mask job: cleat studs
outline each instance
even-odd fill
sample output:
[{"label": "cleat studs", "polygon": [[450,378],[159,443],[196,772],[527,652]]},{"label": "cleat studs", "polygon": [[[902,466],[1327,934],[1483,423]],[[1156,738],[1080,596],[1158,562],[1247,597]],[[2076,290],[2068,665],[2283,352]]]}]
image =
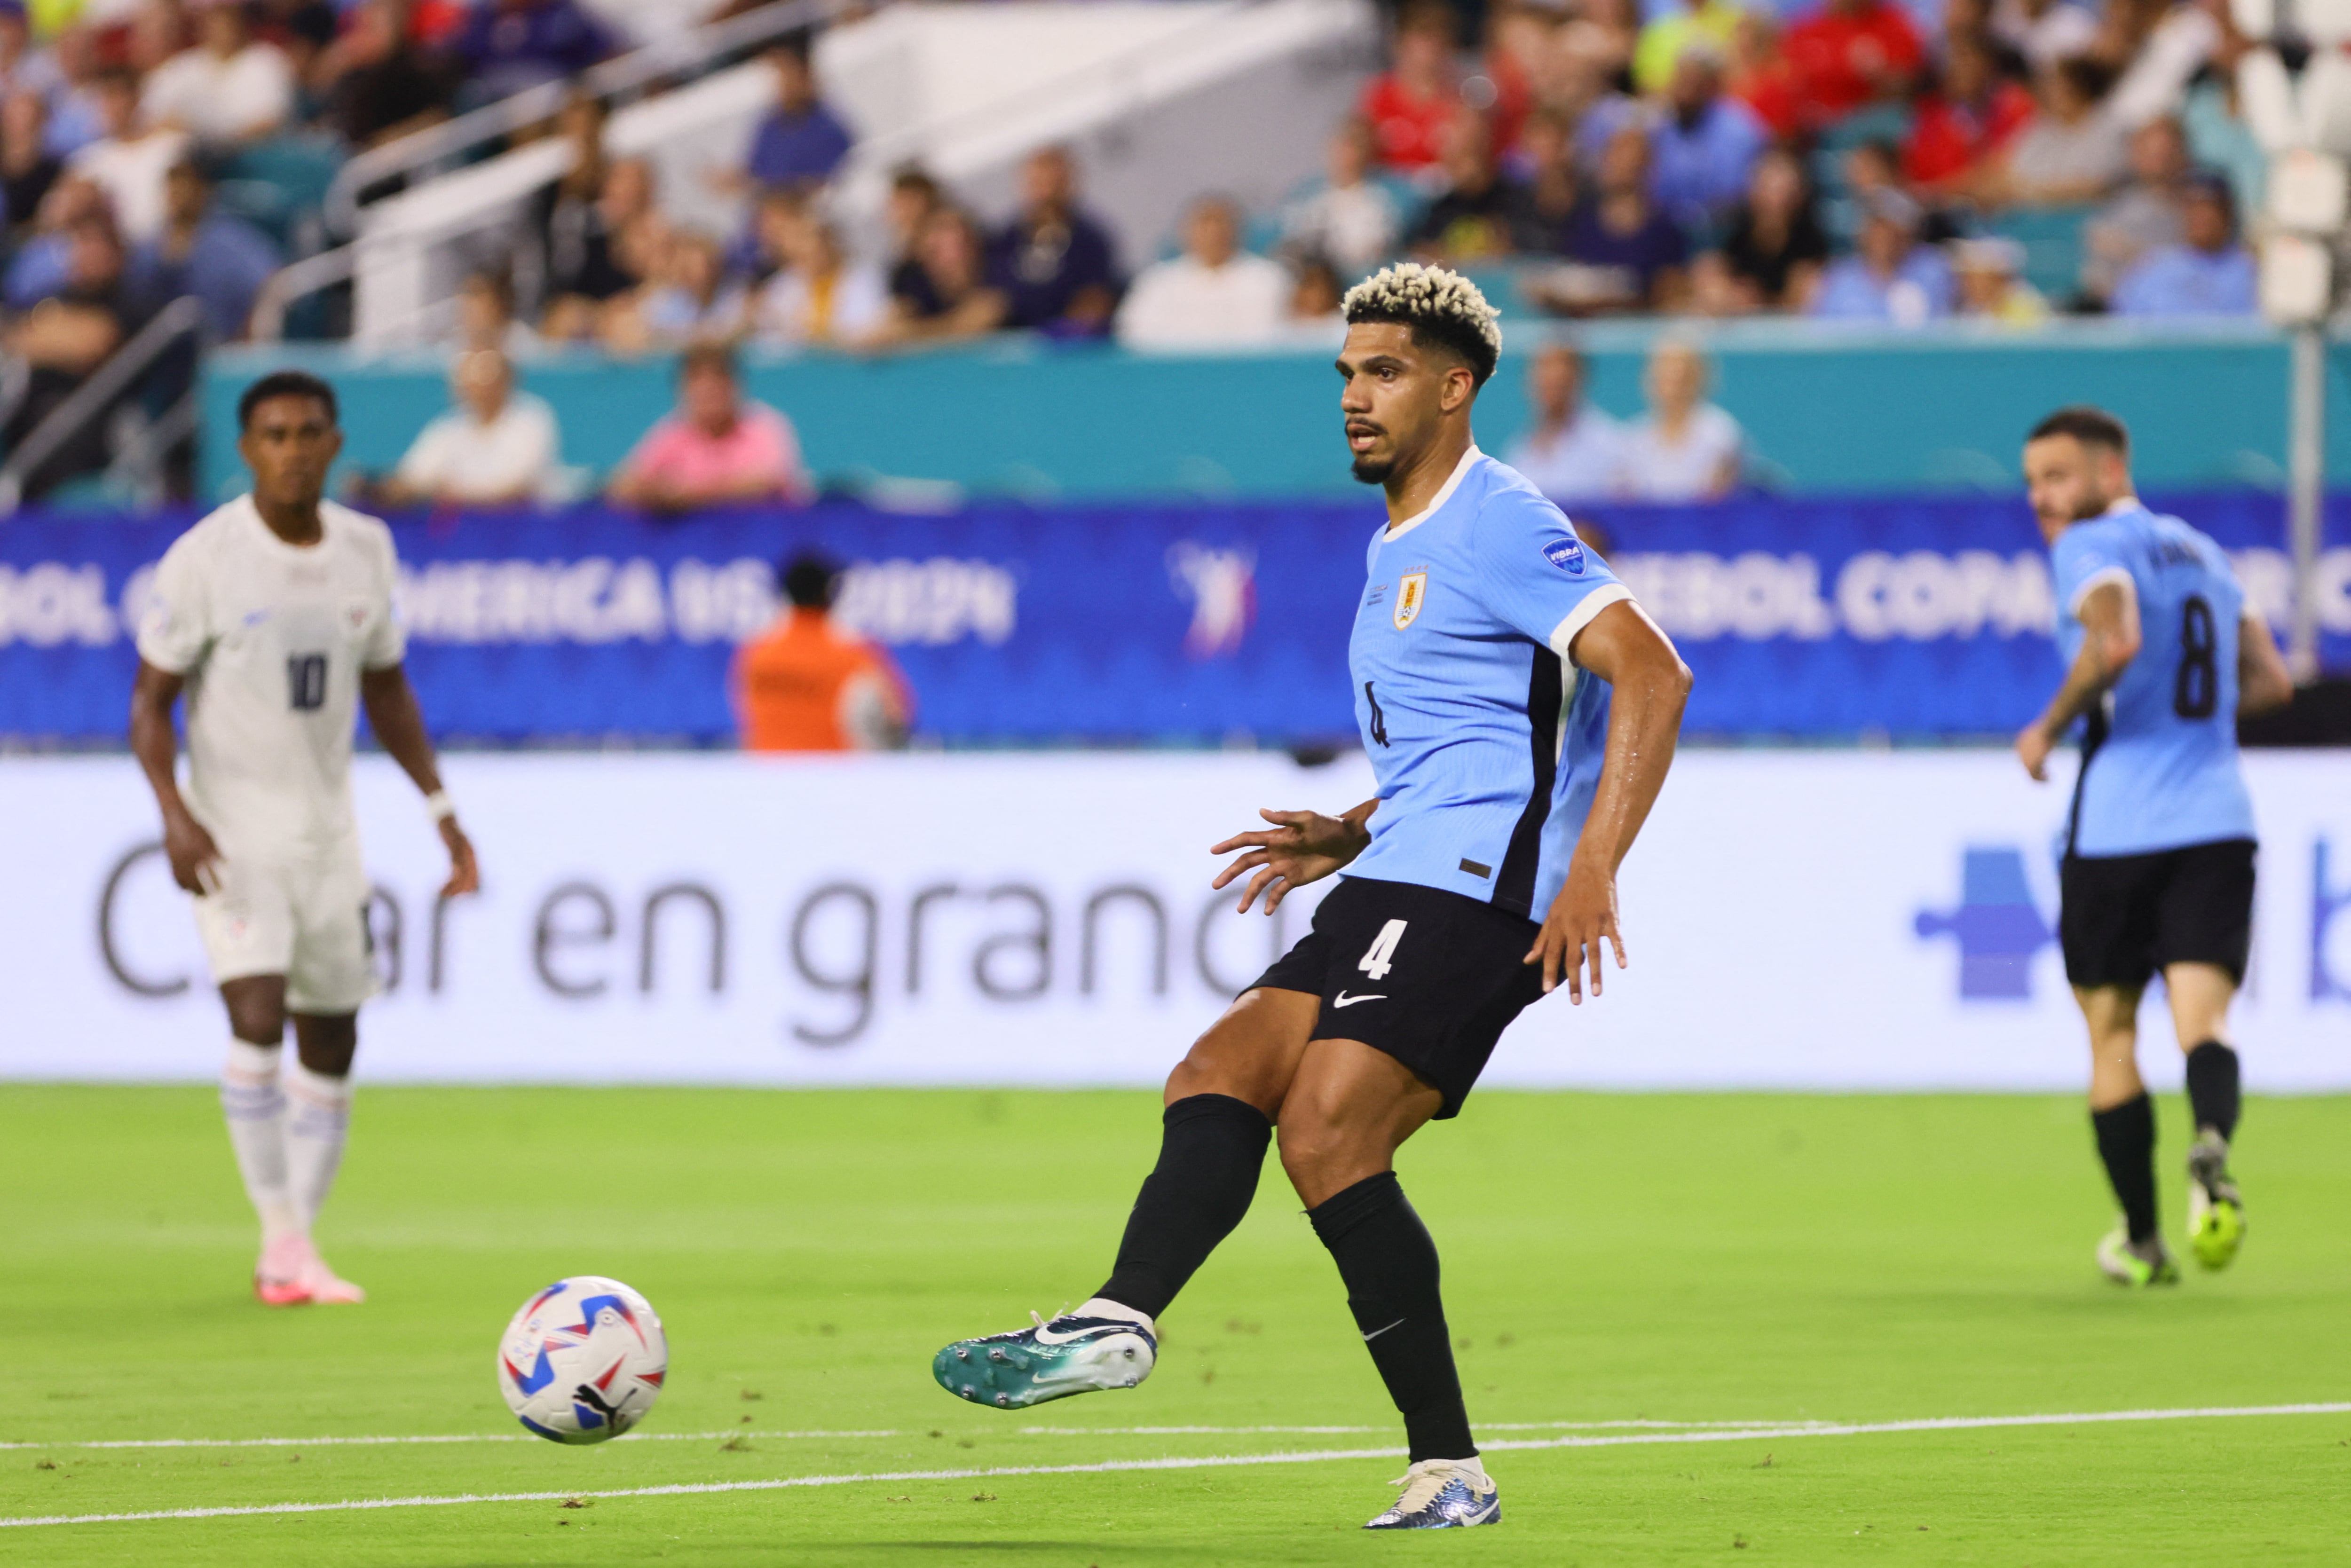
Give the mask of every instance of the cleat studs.
[{"label": "cleat studs", "polygon": [[1008,1394],[1000,1393],[996,1396],[994,1403],[1000,1407],[1010,1407],[1011,1401]]},{"label": "cleat studs", "polygon": [[955,1349],[955,1354],[959,1360],[968,1361],[970,1357],[968,1348],[958,1344]]}]

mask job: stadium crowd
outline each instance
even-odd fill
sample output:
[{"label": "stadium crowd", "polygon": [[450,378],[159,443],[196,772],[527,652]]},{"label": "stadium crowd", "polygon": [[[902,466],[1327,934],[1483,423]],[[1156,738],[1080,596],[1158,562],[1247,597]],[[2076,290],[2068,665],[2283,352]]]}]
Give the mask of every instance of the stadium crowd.
[{"label": "stadium crowd", "polygon": [[[1784,14],[1761,0],[1490,0],[1471,38],[1452,7],[1412,0],[1391,17],[1385,60],[1329,140],[1324,172],[1269,211],[1202,192],[1169,219],[1176,241],[1161,256],[1125,256],[1088,204],[1079,157],[1050,146],[1025,160],[1017,210],[994,225],[919,166],[896,172],[879,249],[847,243],[831,187],[855,134],[826,100],[804,37],[766,50],[775,94],[732,181],[747,215],[733,234],[674,222],[652,163],[608,152],[603,105],[581,94],[544,131],[573,142],[571,166],[438,318],[437,331],[467,361],[481,422],[537,419],[511,392],[512,363],[557,346],[642,355],[715,342],[883,351],[1014,330],[1151,349],[1331,342],[1343,286],[1389,257],[1437,259],[1492,279],[1517,308],[1564,316],[1789,314],[1907,327],[1953,316],[2026,328],[2061,310],[2146,318],[2251,314],[2256,269],[2241,221],[2261,201],[2265,159],[2235,108],[2233,63],[2247,46],[2217,0],[1802,0]],[[0,0],[0,207],[6,218],[5,349],[24,371],[3,434],[12,444],[169,300],[193,296],[212,341],[246,337],[270,273],[319,243],[316,198],[340,160],[470,106],[580,73],[623,41],[574,0],[94,0],[62,24],[33,27],[21,0]],[[2028,282],[2024,238],[2058,232],[2080,260],[2068,277]],[[1687,461],[1710,476],[1726,441],[1718,428]],[[54,462],[57,475],[103,456],[96,445]],[[424,460],[401,484],[445,490]]]}]

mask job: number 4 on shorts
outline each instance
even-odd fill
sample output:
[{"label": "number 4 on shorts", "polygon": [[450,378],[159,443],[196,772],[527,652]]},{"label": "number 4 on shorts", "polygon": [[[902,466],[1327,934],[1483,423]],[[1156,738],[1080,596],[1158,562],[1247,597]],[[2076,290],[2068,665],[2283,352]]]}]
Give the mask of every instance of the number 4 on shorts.
[{"label": "number 4 on shorts", "polygon": [[1405,919],[1391,919],[1385,923],[1359,963],[1358,968],[1374,981],[1382,980],[1392,967],[1394,955],[1407,925]]}]

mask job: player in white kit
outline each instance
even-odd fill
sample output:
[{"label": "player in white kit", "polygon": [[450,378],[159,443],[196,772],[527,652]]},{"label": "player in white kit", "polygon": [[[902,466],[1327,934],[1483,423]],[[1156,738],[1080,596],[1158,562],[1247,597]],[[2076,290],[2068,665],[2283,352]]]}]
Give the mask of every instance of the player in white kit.
[{"label": "player in white kit", "polygon": [[[270,1305],[360,1301],[365,1292],[332,1273],[309,1237],[341,1157],[349,1115],[358,1007],[375,988],[365,913],[371,888],[362,864],[349,775],[356,710],[363,703],[373,734],[424,794],[453,862],[444,898],[478,887],[474,851],[457,824],[402,665],[405,640],[394,612],[395,550],[384,524],[321,498],[341,440],[333,390],[310,375],[279,371],[253,383],[239,402],[240,452],[254,474],[254,490],[214,511],[176,540],[161,563],[140,629],[130,742],[157,797],[172,877],[189,894],[231,1031],[221,1099],[239,1167],[262,1226],[256,1293]],[[189,763],[184,797],[176,781],[172,707],[184,693]],[[290,1016],[298,1058],[280,1070],[281,1041]]]}]

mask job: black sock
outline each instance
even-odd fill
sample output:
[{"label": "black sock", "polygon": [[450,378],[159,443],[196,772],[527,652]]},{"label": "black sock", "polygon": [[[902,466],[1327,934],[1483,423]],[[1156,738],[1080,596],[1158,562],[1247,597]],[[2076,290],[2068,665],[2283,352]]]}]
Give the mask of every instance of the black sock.
[{"label": "black sock", "polygon": [[2092,1113],[2097,1147],[2116,1197],[2123,1208],[2131,1241],[2139,1243],[2156,1237],[2158,1226],[2153,1156],[2156,1141],[2156,1125],[2150,1100],[2143,1092],[2131,1100],[2108,1109]]},{"label": "black sock", "polygon": [[1244,1101],[1218,1094],[1197,1094],[1178,1101],[1165,1109],[1162,1149],[1157,1164],[1143,1184],[1125,1229],[1111,1278],[1095,1294],[1157,1318],[1214,1249],[1245,1217],[1257,1189],[1272,1128],[1266,1115]]},{"label": "black sock", "polygon": [[2186,1081],[2194,1123],[2199,1132],[2208,1127],[2218,1131],[2224,1141],[2232,1138],[2241,1110],[2239,1056],[2231,1047],[2216,1040],[2207,1040],[2195,1047],[2186,1058]]},{"label": "black sock", "polygon": [[1464,1459],[1476,1455],[1441,1303],[1438,1258],[1433,1240],[1390,1172],[1364,1179],[1309,1211],[1308,1218],[1339,1267],[1355,1322],[1405,1423],[1413,1463],[1430,1458]]}]

